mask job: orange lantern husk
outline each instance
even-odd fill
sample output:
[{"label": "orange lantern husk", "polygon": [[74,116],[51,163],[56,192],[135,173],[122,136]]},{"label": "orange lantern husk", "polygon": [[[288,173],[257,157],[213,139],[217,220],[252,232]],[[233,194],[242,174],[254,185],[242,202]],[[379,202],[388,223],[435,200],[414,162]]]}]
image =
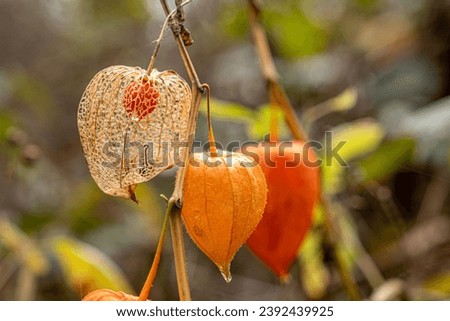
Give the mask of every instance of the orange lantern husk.
[{"label": "orange lantern husk", "polygon": [[264,174],[260,166],[251,158],[240,153],[213,151],[212,155],[205,153],[194,153],[188,166],[184,186],[184,201],[182,209],[182,215],[189,234],[198,247],[216,264],[227,282],[231,281],[230,264],[235,254],[251,234],[261,219],[265,207],[267,195],[267,188]]},{"label": "orange lantern husk", "polygon": [[115,291],[108,289],[100,289],[93,291],[88,294],[84,297],[82,301],[138,301],[138,297],[133,295],[128,294],[121,291]]},{"label": "orange lantern husk", "polygon": [[311,225],[314,207],[319,197],[320,189],[320,172],[314,152],[310,149],[306,151],[304,142],[297,141],[293,142],[283,142],[261,143],[256,146],[249,146],[242,152],[255,158],[261,166],[266,178],[268,189],[267,205],[262,219],[246,243],[253,253],[259,258],[280,278],[286,280],[289,275],[289,270],[295,259],[299,248]]}]

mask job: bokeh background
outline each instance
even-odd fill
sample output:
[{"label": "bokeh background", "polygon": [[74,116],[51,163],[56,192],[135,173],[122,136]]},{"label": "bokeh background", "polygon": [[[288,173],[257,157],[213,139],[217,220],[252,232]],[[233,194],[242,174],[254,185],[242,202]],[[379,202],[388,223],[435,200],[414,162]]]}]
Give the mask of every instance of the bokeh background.
[{"label": "bokeh background", "polygon": [[[282,0],[261,2],[263,21],[283,84],[301,119],[313,139],[323,141],[325,131],[332,131],[335,139],[348,141],[340,153],[351,166],[345,168],[332,164],[324,169],[323,188],[330,195],[339,233],[338,248],[341,258],[359,286],[365,299],[450,299],[450,219],[449,215],[450,117],[450,0]],[[165,17],[158,0],[0,0],[0,300],[79,300],[90,290],[102,287],[138,293],[151,264],[161,227],[165,203],[158,194],[171,195],[176,170],[170,170],[138,188],[137,195],[142,205],[102,194],[89,175],[81,149],[76,123],[78,102],[85,87],[96,72],[110,65],[146,66]],[[223,144],[233,141],[261,140],[269,129],[268,99],[265,85],[251,40],[244,0],[216,1],[194,0],[186,8],[186,25],[196,42],[189,49],[202,82],[210,83],[213,93],[213,120],[217,140]],[[259,300],[348,299],[326,244],[323,213],[317,210],[313,229],[300,250],[290,283],[282,285],[244,245],[232,263],[233,282],[226,284],[215,267],[186,236],[186,248],[192,296],[194,300]],[[170,237],[164,249],[160,270],[152,294],[152,300],[178,300]],[[155,67],[186,74],[172,36],[168,30]],[[205,141],[206,121],[202,110],[196,138]],[[282,129],[282,137],[289,140],[288,130]]]}]

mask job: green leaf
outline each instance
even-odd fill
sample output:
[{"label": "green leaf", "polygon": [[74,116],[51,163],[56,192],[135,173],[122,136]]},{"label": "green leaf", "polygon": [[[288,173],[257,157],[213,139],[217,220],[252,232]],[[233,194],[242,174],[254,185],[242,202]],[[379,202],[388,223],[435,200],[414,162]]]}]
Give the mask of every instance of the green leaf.
[{"label": "green leaf", "polygon": [[158,228],[163,219],[164,215],[164,201],[160,195],[151,183],[140,183],[135,191],[136,197],[139,201],[139,205],[133,202],[128,202],[128,205],[147,215],[158,222]]},{"label": "green leaf", "polygon": [[338,260],[343,264],[345,270],[348,271],[349,274],[351,270],[356,260],[356,252],[354,248],[347,246],[349,245],[344,242],[340,242],[336,244],[336,255],[338,256]]},{"label": "green leaf", "polygon": [[298,58],[312,55],[323,50],[328,42],[328,34],[325,29],[310,21],[303,13],[298,5],[297,1],[290,3],[275,1],[267,4],[262,12],[263,21],[267,28],[269,38],[274,39],[276,46],[278,52],[286,58]]},{"label": "green leaf", "polygon": [[331,102],[332,110],[337,111],[345,111],[353,108],[356,104],[358,97],[358,93],[355,87],[350,87],[343,92],[337,96],[331,99]]},{"label": "green leaf", "polygon": [[71,197],[67,200],[62,211],[70,221],[69,223],[71,230],[77,234],[84,234],[102,225],[102,220],[100,220],[96,210],[99,203],[105,198],[104,195],[91,178],[89,178],[72,187]]},{"label": "green leaf", "polygon": [[361,7],[367,10],[370,9],[374,8],[378,3],[378,0],[354,0],[354,2]]},{"label": "green leaf", "polygon": [[378,149],[365,158],[360,161],[357,165],[358,171],[359,169],[358,177],[362,182],[377,181],[385,179],[389,177],[400,169],[404,164],[408,162],[413,158],[415,145],[414,140],[410,138],[402,138],[382,143]]},{"label": "green leaf", "polygon": [[349,87],[344,91],[337,96],[327,100],[306,110],[303,116],[309,123],[315,123],[319,119],[323,117],[328,115],[333,112],[341,112],[349,110],[355,107],[358,99],[358,92],[355,87]]},{"label": "green leaf", "polygon": [[[332,130],[332,142],[325,142],[325,150],[331,150],[340,144],[343,146],[338,150],[338,154],[347,164],[352,160],[374,150],[381,142],[384,136],[384,132],[381,126],[376,122],[372,120],[360,120],[337,127]],[[345,168],[336,158],[332,158],[325,153],[322,168],[323,189],[327,193],[337,193],[342,190],[344,183],[343,177],[345,172]],[[327,144],[332,146],[326,146]]]},{"label": "green leaf", "polygon": [[443,299],[448,298],[450,295],[450,272],[443,272],[429,278],[423,283],[423,287],[426,289],[433,291],[434,293],[438,293],[441,294]]},{"label": "green leaf", "polygon": [[56,103],[49,87],[41,80],[33,77],[24,71],[19,70],[11,75],[11,84],[15,97],[28,106],[34,111],[36,115],[43,118],[51,116],[54,109],[57,104]]},{"label": "green leaf", "polygon": [[0,142],[2,142],[6,140],[8,136],[8,130],[12,125],[12,120],[10,116],[3,113],[1,114],[0,115]]},{"label": "green leaf", "polygon": [[[240,122],[245,124],[249,138],[257,140],[263,139],[270,131],[271,106],[267,104],[262,106],[256,111],[254,111],[249,108],[239,104],[235,103],[212,99],[210,103],[210,107],[211,117],[214,118],[227,121]],[[283,112],[277,108],[276,115],[279,121],[279,135],[280,137],[288,135],[288,130],[285,124]],[[205,101],[201,106],[200,111],[206,115],[207,108]]]},{"label": "green leaf", "polygon": [[313,226],[321,226],[325,224],[326,222],[326,218],[323,207],[321,203],[322,202],[317,202],[314,209],[313,218]]},{"label": "green leaf", "polygon": [[148,17],[148,12],[146,8],[143,0],[124,1],[120,0],[88,0],[90,1],[85,1],[85,5],[89,6],[89,10],[96,20],[105,21],[117,20],[124,19],[133,19],[139,22],[144,22]]},{"label": "green leaf", "polygon": [[227,36],[238,39],[243,38],[247,35],[248,29],[248,22],[246,12],[246,6],[241,3],[243,2],[230,2],[220,1],[220,15],[219,20],[220,30]]},{"label": "green leaf", "polygon": [[[223,101],[215,99],[211,99],[210,103],[210,107],[211,117],[220,119],[225,120],[239,121],[247,123],[253,121],[254,115],[254,111],[246,107],[236,103],[228,102]],[[200,111],[206,115],[207,106],[205,101],[201,104]]]},{"label": "green leaf", "polygon": [[339,231],[339,236],[336,242],[336,254],[338,257],[337,259],[343,264],[343,268],[348,272],[346,273],[351,273],[352,268],[359,256],[359,249],[360,243],[356,225],[353,219],[347,209],[340,203],[334,201],[332,205],[336,215],[335,216],[334,222],[337,226],[337,230]]},{"label": "green leaf", "polygon": [[315,300],[323,298],[326,293],[330,280],[330,274],[324,263],[324,254],[322,248],[322,236],[320,232],[316,230],[311,230],[304,241],[299,253],[299,259],[301,279],[303,288],[309,298]]},{"label": "green leaf", "polygon": [[119,268],[112,260],[99,250],[85,243],[66,237],[60,237],[52,240],[52,247],[58,259],[63,271],[67,283],[73,290],[78,292],[81,288],[85,294],[97,289],[110,289],[116,291],[123,291],[130,294],[133,294],[132,288],[122,272]]},{"label": "green leaf", "polygon": [[32,239],[27,236],[21,229],[6,218],[0,218],[0,241],[4,246],[6,248],[13,253],[21,264],[36,275],[44,275],[49,270],[49,264],[45,255]]},{"label": "green leaf", "polygon": [[[266,135],[270,133],[270,127],[272,107],[269,104],[261,106],[258,111],[254,113],[254,115],[248,128],[248,134],[250,138],[254,139],[259,140],[263,139]],[[288,136],[288,130],[284,120],[284,114],[280,108],[275,109],[276,115],[275,117],[278,119],[278,123],[279,137]]]}]

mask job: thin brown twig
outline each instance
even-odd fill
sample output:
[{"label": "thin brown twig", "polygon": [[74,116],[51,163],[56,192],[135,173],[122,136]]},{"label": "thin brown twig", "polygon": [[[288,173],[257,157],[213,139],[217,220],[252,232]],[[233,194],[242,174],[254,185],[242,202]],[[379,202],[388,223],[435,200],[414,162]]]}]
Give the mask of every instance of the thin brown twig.
[{"label": "thin brown twig", "polygon": [[[201,93],[203,93],[202,85],[199,79],[194,66],[185,46],[181,33],[181,29],[179,26],[180,22],[177,22],[177,20],[172,19],[172,24],[170,25],[178,47],[180,52],[181,57],[186,68],[188,74],[192,83],[194,83],[197,89]],[[170,10],[167,4],[167,0],[160,0],[162,6],[166,16],[170,14]],[[178,10],[182,10],[182,8],[177,8]],[[179,0],[175,0],[179,2]]]},{"label": "thin brown twig", "polygon": [[145,301],[149,298],[154,281],[156,277],[159,265],[166,234],[167,227],[168,223],[168,219],[174,203],[169,204],[169,202],[166,207],[166,210],[160,236],[158,242],[157,247],[153,261],[149,272],[143,287],[139,295],[139,301]]},{"label": "thin brown twig", "polygon": [[424,221],[431,218],[441,214],[448,196],[450,188],[449,180],[447,179],[449,176],[448,170],[445,168],[441,168],[436,171],[436,175],[432,177],[431,181],[427,187],[422,200],[417,216],[417,221]]},{"label": "thin brown twig", "polygon": [[322,205],[325,218],[325,224],[327,235],[327,243],[331,250],[335,264],[337,270],[349,297],[353,300],[361,300],[362,297],[356,282],[353,276],[346,266],[343,258],[337,247],[338,239],[341,238],[340,234],[336,229],[336,224],[332,215],[330,211],[330,204],[333,204],[328,199],[326,195],[322,192],[320,199]]},{"label": "thin brown twig", "polygon": [[3,288],[8,282],[17,270],[19,267],[13,259],[9,256],[6,256],[0,259],[0,269],[2,272],[0,275],[0,290],[3,290]]},{"label": "thin brown twig", "polygon": [[211,91],[209,85],[207,84],[203,84],[203,86],[206,92],[207,96],[207,121],[208,133],[208,137],[210,148],[210,156],[213,157],[217,157],[217,150],[215,142],[214,134],[213,132],[211,119],[210,106]]},{"label": "thin brown twig", "polygon": [[295,140],[306,140],[307,136],[306,132],[295,113],[294,109],[289,100],[284,90],[279,82],[279,77],[270,49],[265,31],[259,20],[259,13],[260,11],[254,0],[249,0],[249,8],[248,13],[251,31],[254,43],[256,46],[260,60],[260,64],[265,80],[267,81],[270,99],[271,104],[275,105],[281,108],[285,115],[285,120]]},{"label": "thin brown twig", "polygon": [[[260,9],[254,0],[248,0],[248,14],[252,36],[258,54],[263,75],[267,82],[271,104],[274,104],[282,109],[285,115],[285,120],[291,132],[294,139],[308,141],[308,136],[306,131],[301,124],[289,99],[279,81],[279,77],[268,43],[267,37],[264,29],[259,20]],[[321,201],[326,218],[326,225],[329,244],[333,251],[337,270],[350,298],[354,300],[361,300],[361,295],[352,274],[346,268],[340,256],[336,246],[338,235],[336,231],[333,217],[330,211],[331,203],[323,192],[321,195]]]},{"label": "thin brown twig", "polygon": [[[155,47],[151,57],[149,63],[147,70],[147,74],[151,75],[150,74],[152,70],[158,54],[162,39],[167,28],[168,24],[170,20],[173,16],[175,14],[178,12],[178,6],[177,8],[171,11],[167,16],[162,26],[160,34],[158,38],[155,42]],[[191,0],[187,0],[179,4],[179,8],[191,2]]]},{"label": "thin brown twig", "polygon": [[[188,277],[186,267],[186,263],[184,241],[183,237],[184,237],[182,226],[181,214],[181,210],[178,206],[174,206],[170,216],[170,227],[172,240],[172,244],[174,255],[175,266],[177,281],[179,295],[180,301],[190,301],[191,297]],[[175,199],[171,197],[170,201],[175,203]]]},{"label": "thin brown twig", "polygon": [[[381,273],[377,266],[364,247],[359,238],[355,238],[342,235],[342,229],[337,227],[336,233],[341,242],[352,248],[357,258],[355,262],[356,265],[359,269],[372,288],[375,289],[385,282],[384,278]],[[344,220],[349,220],[349,214],[346,208],[339,203],[335,203],[333,210],[334,214],[340,217]]]},{"label": "thin brown twig", "polygon": [[[179,295],[180,301],[191,300],[188,276],[187,277],[185,250],[184,245],[184,236],[182,226],[181,210],[183,186],[190,153],[193,143],[199,108],[203,91],[202,85],[199,79],[191,59],[187,51],[183,40],[188,38],[192,41],[190,37],[186,37],[187,30],[181,27],[184,20],[184,15],[180,0],[174,0],[178,11],[174,18],[170,19],[172,23],[170,25],[182,59],[192,84],[192,101],[188,123],[188,132],[189,136],[188,143],[185,150],[181,152],[181,157],[183,165],[178,169],[173,193],[170,198],[167,206],[171,208],[169,217],[175,265]],[[170,14],[169,7],[166,0],[160,0],[161,4],[166,16]]]}]

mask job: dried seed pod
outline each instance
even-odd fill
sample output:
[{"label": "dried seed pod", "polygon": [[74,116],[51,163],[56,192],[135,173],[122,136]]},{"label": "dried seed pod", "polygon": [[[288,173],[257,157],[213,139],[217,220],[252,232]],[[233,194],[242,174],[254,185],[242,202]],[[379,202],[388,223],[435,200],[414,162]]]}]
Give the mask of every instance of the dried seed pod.
[{"label": "dried seed pod", "polygon": [[263,172],[258,164],[252,159],[240,153],[220,152],[223,156],[211,156],[201,153],[194,153],[187,168],[184,186],[184,201],[182,209],[182,215],[189,234],[197,245],[218,267],[227,282],[231,281],[230,264],[235,254],[252,232],[260,220],[266,203],[267,188]]},{"label": "dried seed pod", "polygon": [[320,176],[314,153],[310,150],[304,150],[304,143],[298,142],[288,142],[272,144],[261,143],[257,146],[250,146],[243,152],[253,157],[258,161],[265,175],[269,192],[268,191],[267,203],[262,220],[248,240],[247,244],[254,254],[270,267],[274,273],[282,279],[287,278],[289,269],[296,257],[299,246],[310,228],[314,206],[319,197],[320,187]]},{"label": "dried seed pod", "polygon": [[125,293],[121,291],[115,291],[108,289],[99,289],[94,291],[93,291],[86,295],[82,300],[83,301],[138,301],[138,297]]},{"label": "dried seed pod", "polygon": [[176,143],[188,141],[187,125],[191,101],[191,92],[186,82],[173,71],[158,72],[154,69],[149,76],[145,70],[138,67],[120,66],[111,66],[97,73],[86,88],[79,105],[78,114],[78,126],[84,154],[91,174],[98,185],[104,192],[111,195],[134,199],[134,189],[136,184],[147,181],[166,169],[174,165],[178,154]]}]

